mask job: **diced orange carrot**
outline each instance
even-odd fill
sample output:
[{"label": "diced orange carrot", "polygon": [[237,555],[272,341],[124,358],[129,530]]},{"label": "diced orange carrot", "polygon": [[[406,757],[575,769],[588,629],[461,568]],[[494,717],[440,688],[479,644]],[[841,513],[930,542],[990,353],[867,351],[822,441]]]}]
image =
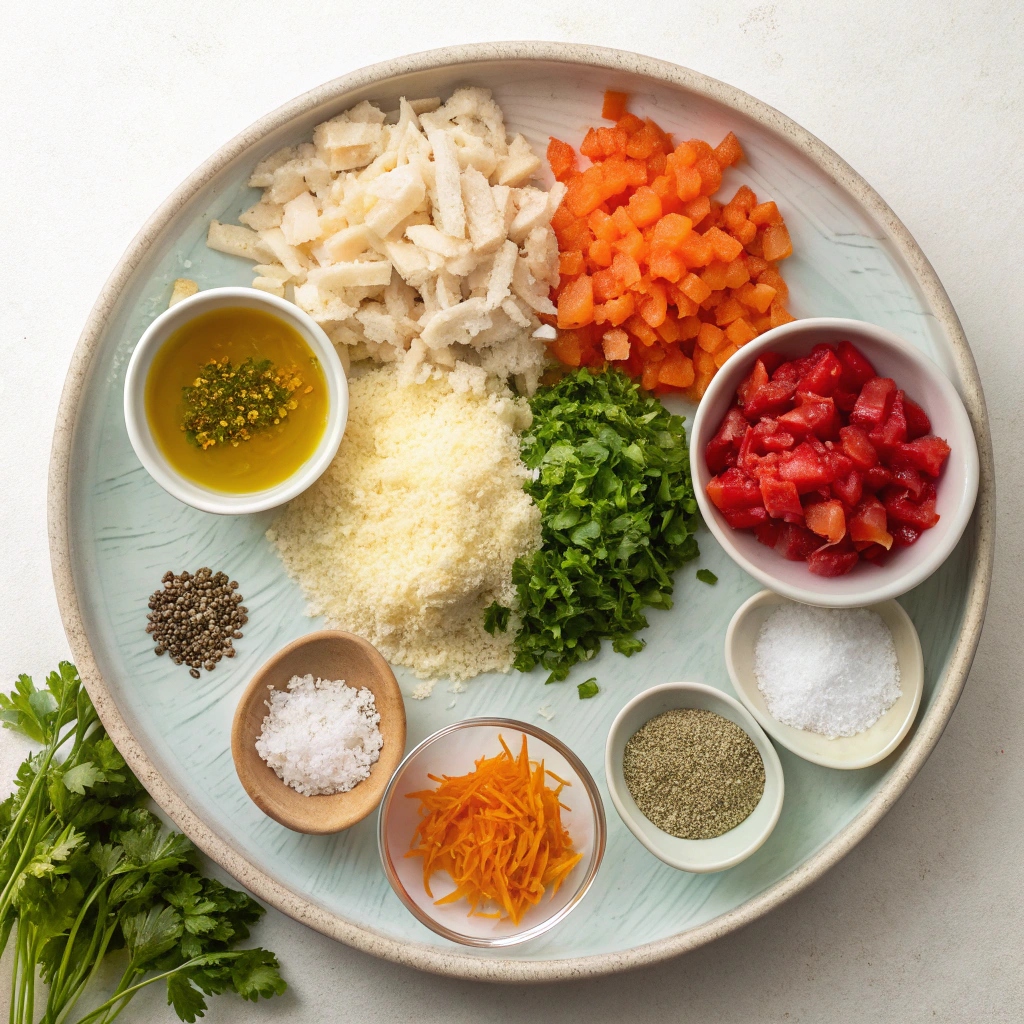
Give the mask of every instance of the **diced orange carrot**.
[{"label": "diced orange carrot", "polygon": [[647,173],[649,181],[653,181],[656,177],[665,176],[665,171],[667,163],[667,158],[665,153],[660,150],[656,150],[646,161]]},{"label": "diced orange carrot", "polygon": [[627,253],[619,251],[614,255],[612,266],[612,271],[622,283],[625,288],[631,288],[640,282],[642,276],[640,268],[636,260]]},{"label": "diced orange carrot", "polygon": [[757,204],[757,196],[747,185],[741,185],[727,205],[729,207],[742,211],[746,217],[749,213]]},{"label": "diced orange carrot", "polygon": [[612,213],[611,218],[614,225],[621,237],[635,230],[636,226],[630,218],[628,213],[625,207],[619,207]]},{"label": "diced orange carrot", "polygon": [[623,113],[616,123],[617,127],[621,128],[631,135],[642,127],[644,123],[642,119],[627,111]]},{"label": "diced orange carrot", "polygon": [[583,218],[600,205],[608,196],[603,192],[605,176],[603,169],[604,163],[587,168],[581,175],[568,182],[565,204],[576,217]]},{"label": "diced orange carrot", "polygon": [[609,267],[612,262],[613,255],[610,243],[602,239],[596,239],[590,246],[588,252],[588,259],[599,267]]},{"label": "diced orange carrot", "polygon": [[612,268],[596,271],[592,276],[592,284],[595,302],[603,303],[621,296],[626,289],[622,279]]},{"label": "diced orange carrot", "polygon": [[727,264],[717,260],[705,267],[699,276],[712,292],[726,288],[726,276],[728,268]]},{"label": "diced orange carrot", "polygon": [[695,373],[692,360],[674,348],[669,350],[658,371],[658,379],[659,383],[679,388],[689,387],[695,379]]},{"label": "diced orange carrot", "polygon": [[628,359],[630,354],[630,343],[628,334],[622,329],[613,329],[605,333],[602,338],[602,348],[605,358],[610,361],[620,361]]},{"label": "diced orange carrot", "polygon": [[614,154],[626,154],[626,148],[629,141],[629,134],[618,127],[599,127],[597,131],[598,143],[605,158]]},{"label": "diced orange carrot", "polygon": [[734,133],[730,131],[722,141],[715,149],[714,154],[721,167],[725,167],[734,165],[743,159],[744,154],[739,142]]},{"label": "diced orange carrot", "polygon": [[681,341],[683,333],[680,320],[676,316],[668,315],[662,324],[656,327],[656,331],[661,341],[667,344],[674,342]]},{"label": "diced orange carrot", "polygon": [[569,281],[559,294],[557,326],[561,329],[570,329],[582,327],[592,322],[594,311],[594,300],[593,283],[591,277],[585,274]]},{"label": "diced orange carrot", "polygon": [[714,355],[714,360],[716,368],[720,368],[738,349],[735,344],[729,343],[717,351]]},{"label": "diced orange carrot", "polygon": [[724,331],[717,327],[708,323],[703,323],[697,336],[697,344],[700,348],[709,353],[714,353],[726,343]]},{"label": "diced orange carrot", "polygon": [[788,311],[784,305],[776,298],[772,303],[770,310],[770,319],[772,328],[791,322],[795,319]]},{"label": "diced orange carrot", "polygon": [[562,276],[574,276],[583,272],[584,268],[584,260],[582,252],[578,250],[568,250],[560,253],[559,260],[559,271]]},{"label": "diced orange carrot", "polygon": [[658,336],[652,327],[638,314],[634,314],[625,323],[625,328],[642,342],[644,346],[653,346],[658,340]]},{"label": "diced orange carrot", "polygon": [[581,347],[579,337],[574,331],[559,332],[554,341],[549,346],[551,352],[561,363],[573,367],[581,366]]},{"label": "diced orange carrot", "polygon": [[692,144],[685,142],[681,142],[675,149],[672,155],[675,165],[679,167],[692,167],[695,163],[699,154]]},{"label": "diced orange carrot", "polygon": [[772,328],[770,315],[756,318],[752,322],[752,326],[756,331],[758,335],[764,333]]},{"label": "diced orange carrot", "polygon": [[669,297],[670,304],[676,305],[677,313],[680,317],[684,317],[696,314],[699,308],[699,304],[692,300],[683,292],[679,288],[677,284],[670,284]]},{"label": "diced orange carrot", "polygon": [[769,224],[764,230],[762,241],[764,258],[769,261],[774,261],[786,258],[791,255],[793,250],[789,233],[784,223]]},{"label": "diced orange carrot", "polygon": [[665,289],[657,282],[652,282],[646,294],[638,305],[638,312],[645,322],[652,328],[657,328],[665,321],[668,306]]},{"label": "diced orange carrot", "polygon": [[704,237],[695,231],[692,231],[679,246],[679,253],[688,267],[692,268],[703,267],[710,263],[714,257],[711,245]]},{"label": "diced orange carrot", "polygon": [[702,178],[697,167],[681,167],[676,168],[676,193],[678,198],[685,203],[696,198],[702,194]]},{"label": "diced orange carrot", "polygon": [[715,308],[715,322],[718,326],[723,327],[744,316],[747,311],[745,306],[736,299],[732,297],[727,297]]},{"label": "diced orange carrot", "polygon": [[728,296],[724,288],[712,291],[708,298],[699,304],[701,309],[709,312],[718,306]]},{"label": "diced orange carrot", "polygon": [[689,218],[677,213],[671,213],[663,215],[655,226],[652,239],[654,243],[663,244],[677,251],[692,230],[692,223]]},{"label": "diced orange carrot", "polygon": [[590,213],[587,218],[587,223],[596,238],[602,239],[610,243],[616,240],[620,234],[610,215],[598,208]]},{"label": "diced orange carrot", "polygon": [[625,115],[628,102],[628,93],[608,90],[605,93],[602,108],[602,119],[613,121],[618,121]]},{"label": "diced orange carrot", "polygon": [[681,340],[690,341],[697,338],[703,322],[695,315],[688,315],[680,320],[680,329],[682,333]]},{"label": "diced orange carrot", "polygon": [[680,282],[680,289],[693,301],[698,304],[706,299],[710,294],[712,289],[703,280],[692,273],[688,273]]},{"label": "diced orange carrot", "polygon": [[625,159],[617,155],[612,155],[602,162],[597,168],[603,173],[600,188],[603,201],[618,195],[630,186],[633,178],[633,171]]},{"label": "diced orange carrot", "polygon": [[577,165],[576,153],[572,146],[552,136],[550,137],[546,155],[556,180],[564,182],[572,174],[576,171]]},{"label": "diced orange carrot", "polygon": [[711,213],[711,202],[709,198],[705,196],[698,196],[683,205],[683,212],[691,221],[695,227]]},{"label": "diced orange carrot", "polygon": [[[700,345],[698,334],[698,345],[694,350],[693,359],[696,372],[698,376],[706,375],[713,375],[717,368],[714,363],[713,354]],[[712,330],[717,330],[717,328],[712,328]]]},{"label": "diced orange carrot", "polygon": [[744,246],[755,239],[757,232],[757,228],[753,223],[748,220],[734,230],[729,233]]},{"label": "diced orange carrot", "polygon": [[642,186],[647,185],[649,177],[646,161],[627,158],[625,164],[627,171],[629,185],[635,188]]},{"label": "diced orange carrot", "polygon": [[775,289],[777,293],[777,298],[784,304],[788,298],[788,288],[780,273],[773,267],[769,267],[757,276],[757,283],[767,285]]},{"label": "diced orange carrot", "polygon": [[645,363],[641,379],[641,384],[644,389],[652,392],[658,383],[659,363],[655,362]]},{"label": "diced orange carrot", "polygon": [[713,154],[699,156],[694,168],[700,173],[701,183],[700,194],[710,196],[716,192],[721,185],[722,177],[721,167]]},{"label": "diced orange carrot", "polygon": [[758,226],[763,226],[771,224],[778,224],[782,222],[782,218],[774,201],[769,201],[760,204],[752,208],[748,215],[751,222]]},{"label": "diced orange carrot", "polygon": [[639,230],[634,229],[612,244],[613,250],[629,256],[634,260],[638,262],[645,258],[647,247],[645,240]]},{"label": "diced orange carrot", "polygon": [[741,243],[717,227],[713,227],[704,232],[704,237],[711,245],[716,259],[728,264],[738,258],[743,251],[743,247]]},{"label": "diced orange carrot", "polygon": [[737,347],[741,347],[756,337],[758,333],[746,319],[741,317],[731,322],[726,329],[726,336],[729,341]]},{"label": "diced orange carrot", "polygon": [[749,281],[749,273],[744,258],[740,256],[729,263],[727,266],[725,279],[727,288],[738,288]]},{"label": "diced orange carrot", "polygon": [[748,253],[745,257],[749,274],[751,278],[756,280],[760,274],[767,270],[769,265],[763,258],[759,257],[753,256]]},{"label": "diced orange carrot", "polygon": [[673,282],[678,281],[682,275],[686,273],[686,265],[680,256],[664,243],[655,242],[650,247],[648,258],[648,264],[651,276]]},{"label": "diced orange carrot", "polygon": [[626,211],[631,221],[639,228],[644,228],[657,222],[662,217],[662,208],[660,199],[654,190],[645,185],[636,189],[627,204]]},{"label": "diced orange carrot", "polygon": [[775,289],[766,284],[754,284],[749,282],[740,288],[737,296],[745,305],[763,315],[769,308],[777,293]]},{"label": "diced orange carrot", "polygon": [[597,324],[609,323],[614,327],[620,326],[635,312],[635,301],[633,293],[627,292],[626,293],[609,299],[605,302],[595,306],[594,319]]},{"label": "diced orange carrot", "polygon": [[580,154],[592,160],[598,160],[602,159],[604,155],[598,137],[598,129],[591,127],[588,130],[580,146]]}]

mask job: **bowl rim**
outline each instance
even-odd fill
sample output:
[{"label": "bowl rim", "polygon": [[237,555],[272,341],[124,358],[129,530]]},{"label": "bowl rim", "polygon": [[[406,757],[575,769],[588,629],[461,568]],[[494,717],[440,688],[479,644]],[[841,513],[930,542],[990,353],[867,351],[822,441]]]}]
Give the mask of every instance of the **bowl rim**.
[{"label": "bowl rim", "polygon": [[[757,717],[741,702],[727,693],[709,684],[686,681],[675,681],[656,685],[643,690],[624,705],[615,717],[608,731],[605,746],[605,778],[611,800],[623,822],[635,838],[653,855],[673,868],[692,873],[710,873],[725,870],[737,865],[754,854],[769,838],[780,818],[785,794],[785,780],[782,765],[770,737],[762,727]],[[657,847],[636,825],[636,818],[622,799],[612,753],[613,741],[618,735],[628,714],[657,695],[665,692],[680,693],[700,693],[711,697],[736,711],[745,722],[745,730],[758,747],[765,765],[766,783],[761,799],[768,795],[769,779],[777,779],[777,784],[772,814],[767,824],[749,845],[738,853],[710,862],[692,862],[683,857],[673,857]],[[769,753],[766,760],[762,750],[762,746]]]},{"label": "bowl rim", "polygon": [[[856,770],[876,764],[895,751],[911,730],[919,712],[924,688],[923,665],[923,653],[918,632],[906,610],[894,599],[873,603],[866,608],[873,611],[880,605],[889,606],[910,627],[921,671],[915,675],[914,690],[911,707],[905,712],[905,720],[896,734],[875,752],[854,761],[849,761],[817,755],[793,741],[781,727],[785,725],[769,715],[764,714],[748,699],[746,686],[740,683],[733,655],[736,643],[736,632],[740,621],[756,607],[770,602],[772,598],[793,602],[786,596],[770,590],[763,590],[753,595],[741,604],[734,613],[727,628],[724,646],[724,655],[728,673],[739,700],[772,739],[802,759],[821,766],[837,770]],[[882,717],[896,709],[894,704]]]},{"label": "bowl rim", "polygon": [[[300,95],[258,119],[214,153],[179,185],[146,221],[108,277],[89,314],[71,357],[56,417],[48,480],[48,533],[56,599],[76,664],[105,728],[158,805],[196,845],[266,903],[329,936],[372,955],[441,975],[493,982],[541,982],[601,976],[673,959],[756,920],[808,887],[850,852],[886,814],[923,766],[950,719],[964,687],[981,635],[991,584],[995,545],[995,481],[992,443],[983,390],[973,354],[944,287],[915,239],[878,193],[846,161],[807,130],[770,105],[733,86],[684,66],[632,52],[580,43],[523,40],[462,44],[418,52],[355,69]],[[805,862],[746,902],[710,920],[627,950],[546,960],[486,959],[391,937],[322,908],[267,873],[197,813],[163,776],[134,734],[128,718],[107,687],[86,630],[73,570],[70,501],[74,441],[82,395],[92,376],[96,356],[123,289],[177,213],[209,180],[273,131],[316,108],[341,109],[350,95],[402,76],[452,68],[470,76],[478,66],[505,61],[599,68],[610,75],[640,75],[707,99],[760,123],[794,148],[868,210],[902,258],[946,334],[965,392],[965,401],[981,455],[981,486],[974,519],[976,554],[969,567],[965,608],[959,635],[936,686],[936,695],[907,747],[869,803]]]},{"label": "bowl rim", "polygon": [[[729,373],[719,372],[711,381],[696,411],[690,436],[691,463],[694,491],[703,521],[733,562],[769,589],[794,601],[824,607],[855,607],[883,602],[909,592],[935,572],[952,553],[971,519],[979,491],[980,475],[979,451],[967,410],[952,382],[930,358],[894,332],[869,322],[837,317],[802,318],[769,330],[737,351],[722,367]],[[705,486],[711,475],[700,450],[709,438],[711,407],[724,391],[734,389],[733,376],[743,364],[750,365],[758,355],[783,340],[825,329],[842,331],[856,343],[858,334],[890,347],[907,359],[942,392],[957,426],[957,441],[965,460],[964,484],[967,493],[952,515],[946,515],[938,545],[887,583],[873,583],[869,574],[861,587],[846,593],[828,593],[827,587],[801,586],[779,578],[742,554],[735,542],[735,531],[722,523],[720,514],[707,496]],[[807,572],[810,583],[820,579]],[[915,546],[907,550],[912,555],[919,549]]]},{"label": "bowl rim", "polygon": [[[123,406],[126,429],[135,454],[152,478],[174,498],[201,511],[225,515],[239,515],[263,511],[280,506],[309,488],[326,470],[337,453],[347,424],[348,406],[347,377],[338,354],[324,331],[301,307],[259,289],[242,286],[224,286],[201,290],[162,311],[148,326],[134,346],[127,366],[123,392]],[[321,364],[327,384],[330,405],[323,433],[314,451],[289,477],[272,487],[252,492],[218,492],[188,479],[169,463],[153,436],[145,409],[145,392],[152,360],[175,332],[191,320],[213,310],[229,308],[235,303],[264,310],[298,330]]]},{"label": "bowl rim", "polygon": [[[607,841],[607,821],[599,788],[583,761],[561,740],[545,730],[524,721],[500,717],[483,716],[458,721],[433,732],[407,753],[391,776],[379,804],[377,831],[378,851],[384,872],[392,889],[409,911],[423,924],[435,933],[456,943],[482,948],[501,948],[519,944],[542,934],[561,922],[582,900],[595,880],[603,860]],[[446,736],[465,729],[482,727],[505,728],[527,734],[549,745],[565,758],[582,781],[590,803],[595,825],[594,849],[587,872],[573,896],[561,909],[533,927],[520,932],[494,938],[470,936],[446,927],[434,919],[409,897],[394,868],[386,839],[386,820],[397,783],[409,764],[420,752]]]}]

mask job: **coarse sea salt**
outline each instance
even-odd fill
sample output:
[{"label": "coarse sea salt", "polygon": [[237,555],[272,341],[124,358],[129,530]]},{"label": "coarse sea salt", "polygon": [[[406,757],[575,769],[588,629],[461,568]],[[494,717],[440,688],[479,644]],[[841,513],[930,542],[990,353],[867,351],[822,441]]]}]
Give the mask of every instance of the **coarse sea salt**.
[{"label": "coarse sea salt", "polygon": [[256,749],[259,755],[287,785],[304,795],[323,795],[347,792],[369,776],[371,767],[378,759],[384,741],[378,727],[380,717],[371,690],[347,686],[344,680],[324,680],[306,675],[292,677],[285,691],[272,688]]},{"label": "coarse sea salt", "polygon": [[755,646],[754,673],[770,714],[782,723],[831,738],[854,735],[872,726],[901,696],[900,673],[891,631],[878,614],[866,609],[822,609],[794,603],[782,604],[762,625]]}]

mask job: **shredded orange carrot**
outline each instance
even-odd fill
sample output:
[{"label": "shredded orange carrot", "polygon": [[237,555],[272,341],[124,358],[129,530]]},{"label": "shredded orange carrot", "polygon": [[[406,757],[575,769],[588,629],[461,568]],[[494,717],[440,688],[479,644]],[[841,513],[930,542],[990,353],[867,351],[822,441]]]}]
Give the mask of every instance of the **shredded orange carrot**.
[{"label": "shredded orange carrot", "polygon": [[[415,831],[407,857],[423,857],[424,890],[432,897],[430,879],[435,872],[445,871],[457,886],[449,895],[435,901],[436,905],[450,904],[464,898],[470,903],[470,914],[486,917],[508,917],[517,925],[530,907],[538,903],[550,885],[552,897],[583,855],[574,851],[571,837],[562,824],[559,794],[569,783],[544,768],[544,762],[530,762],[526,735],[517,758],[499,736],[502,752],[493,757],[478,759],[474,771],[462,776],[427,776],[439,786],[407,795],[420,800],[421,819]],[[547,775],[557,782],[555,789],[548,786]]]}]

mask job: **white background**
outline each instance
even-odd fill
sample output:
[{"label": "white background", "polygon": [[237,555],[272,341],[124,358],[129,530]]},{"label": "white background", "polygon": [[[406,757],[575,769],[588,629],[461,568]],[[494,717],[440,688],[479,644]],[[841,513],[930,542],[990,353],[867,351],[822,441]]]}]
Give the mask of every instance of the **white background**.
[{"label": "white background", "polygon": [[[1024,21],[1014,0],[786,0],[646,0],[378,3],[200,0],[150,2],[0,1],[0,536],[0,682],[6,688],[20,670],[41,675],[69,654],[52,590],[45,529],[47,464],[52,428],[67,363],[86,316],[105,278],[150,212],[198,163],[262,114],[321,82],[377,60],[451,43],[533,38],[612,45],[679,62],[737,86],[778,107],[827,143],[870,181],[917,238],[948,289],[979,363],[994,432],[999,493],[999,545],[989,615],[971,678],[945,737],[901,801],[861,845],[814,887],[753,926],[690,955],[652,969],[586,983],[504,989],[437,978],[368,958],[270,911],[255,938],[279,954],[291,988],[285,997],[255,1007],[228,996],[213,1002],[208,1021],[511,1022],[798,1021],[1020,1021],[1024,1015],[1021,843],[1024,778],[1021,663],[1022,551],[1020,531],[1022,469],[1024,156]],[[155,991],[124,1013],[125,1021],[176,1020]],[[0,776],[7,780],[24,748],[7,732],[0,737]],[[6,1001],[7,965],[0,973],[0,999]]]}]

